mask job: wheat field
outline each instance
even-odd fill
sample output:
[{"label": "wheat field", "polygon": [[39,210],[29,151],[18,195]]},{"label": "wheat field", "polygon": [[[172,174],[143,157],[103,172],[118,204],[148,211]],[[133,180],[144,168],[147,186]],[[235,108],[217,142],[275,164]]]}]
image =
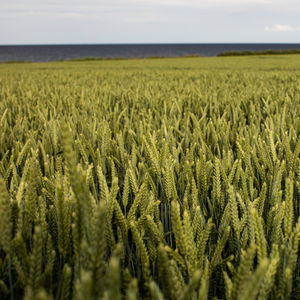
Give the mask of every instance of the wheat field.
[{"label": "wheat field", "polygon": [[0,299],[83,299],[131,300],[138,299],[170,300],[219,299],[237,300],[266,299],[300,299],[300,265],[299,252],[300,230],[300,56],[162,59],[26,64],[0,64]]}]

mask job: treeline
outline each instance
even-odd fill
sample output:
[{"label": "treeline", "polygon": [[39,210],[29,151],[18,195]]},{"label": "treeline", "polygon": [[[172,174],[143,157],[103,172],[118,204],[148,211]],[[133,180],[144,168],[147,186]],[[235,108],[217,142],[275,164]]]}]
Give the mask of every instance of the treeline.
[{"label": "treeline", "polygon": [[296,49],[288,50],[273,50],[269,49],[271,50],[255,51],[231,51],[219,53],[217,56],[219,57],[224,56],[242,56],[261,55],[277,55],[296,54],[300,54],[300,50]]}]

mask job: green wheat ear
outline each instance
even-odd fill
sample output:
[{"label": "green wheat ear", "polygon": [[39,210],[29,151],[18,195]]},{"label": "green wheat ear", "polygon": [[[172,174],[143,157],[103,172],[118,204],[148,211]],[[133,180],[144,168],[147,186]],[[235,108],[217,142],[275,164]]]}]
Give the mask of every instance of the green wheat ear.
[{"label": "green wheat ear", "polygon": [[92,265],[94,292],[93,290],[94,295],[100,295],[103,293],[104,281],[104,275],[106,254],[107,242],[105,234],[105,225],[106,209],[106,205],[104,202],[100,202],[95,210],[94,216],[93,233],[93,237],[91,245],[92,249],[91,250],[92,256],[91,261],[92,259]]},{"label": "green wheat ear", "polygon": [[33,242],[33,248],[32,253],[30,256],[30,263],[29,284],[29,288],[32,293],[33,297],[38,293],[40,287],[42,272],[42,267],[43,259],[42,254],[43,242],[42,231],[40,227],[36,226],[34,229]]},{"label": "green wheat ear", "polygon": [[151,296],[152,296],[154,300],[163,300],[165,299],[157,284],[153,281],[151,281],[149,285],[150,290],[151,294]]},{"label": "green wheat ear", "polygon": [[180,215],[179,204],[174,202],[173,200],[171,204],[172,220],[172,226],[175,238],[177,248],[182,255],[185,255],[186,253],[186,246],[184,240],[185,240],[184,235],[184,231]]},{"label": "green wheat ear", "polygon": [[280,259],[279,254],[278,247],[279,246],[275,245],[271,254],[271,261],[269,265],[262,284],[261,290],[260,290],[258,299],[260,300],[267,299],[270,293],[275,282],[275,277],[279,263]]},{"label": "green wheat ear", "polygon": [[5,252],[8,256],[10,254],[11,234],[12,227],[11,224],[11,209],[10,205],[9,196],[6,189],[4,180],[0,177],[0,229],[1,233],[0,238],[0,246]]},{"label": "green wheat ear", "polygon": [[233,186],[230,186],[228,190],[229,197],[229,201],[231,214],[231,219],[232,225],[236,235],[238,235],[239,231],[240,221],[239,222],[238,208],[237,204],[236,195]]},{"label": "green wheat ear", "polygon": [[114,299],[118,300],[121,299],[120,286],[120,269],[119,260],[116,256],[112,256],[109,262],[107,276],[107,280],[108,288],[105,293],[103,299]]},{"label": "green wheat ear", "polygon": [[256,299],[257,295],[258,294],[265,275],[267,271],[269,265],[269,261],[265,257],[265,259],[261,261],[256,270],[253,274],[248,282],[248,283],[244,290],[242,291],[238,297],[238,299],[248,300],[249,299]]},{"label": "green wheat ear", "polygon": [[143,241],[138,231],[134,222],[131,222],[130,224],[130,228],[132,233],[133,239],[135,243],[140,254],[141,265],[145,282],[148,282],[150,278],[150,269],[149,258],[147,250]]},{"label": "green wheat ear", "polygon": [[286,180],[285,195],[285,200],[286,206],[285,213],[284,224],[285,238],[288,239],[289,239],[290,235],[291,235],[294,218],[294,213],[293,194],[293,183],[290,178],[287,178]]},{"label": "green wheat ear", "polygon": [[255,208],[251,208],[250,212],[253,220],[253,222],[255,225],[255,232],[256,242],[258,246],[258,257],[259,261],[261,261],[265,258],[267,257],[267,243],[265,237],[264,231],[262,218],[258,216],[257,210]]}]

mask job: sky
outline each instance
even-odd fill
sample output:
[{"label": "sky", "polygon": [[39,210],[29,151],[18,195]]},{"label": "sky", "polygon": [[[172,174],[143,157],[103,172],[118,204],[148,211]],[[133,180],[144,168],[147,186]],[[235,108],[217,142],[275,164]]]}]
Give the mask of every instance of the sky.
[{"label": "sky", "polygon": [[0,0],[0,45],[15,44],[71,44],[150,43],[300,43],[300,0],[294,0],[50,0]]}]

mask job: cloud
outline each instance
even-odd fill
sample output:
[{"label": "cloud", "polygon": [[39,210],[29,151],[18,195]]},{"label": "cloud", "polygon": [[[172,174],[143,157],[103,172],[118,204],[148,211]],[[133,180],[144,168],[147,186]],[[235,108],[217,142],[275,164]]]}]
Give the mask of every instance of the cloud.
[{"label": "cloud", "polygon": [[0,44],[41,43],[97,43],[182,42],[297,42],[299,31],[300,0],[143,0],[0,0]]},{"label": "cloud", "polygon": [[265,26],[265,31],[272,32],[291,32],[300,31],[300,26],[295,26],[279,24],[275,24],[277,25],[269,26]]}]

